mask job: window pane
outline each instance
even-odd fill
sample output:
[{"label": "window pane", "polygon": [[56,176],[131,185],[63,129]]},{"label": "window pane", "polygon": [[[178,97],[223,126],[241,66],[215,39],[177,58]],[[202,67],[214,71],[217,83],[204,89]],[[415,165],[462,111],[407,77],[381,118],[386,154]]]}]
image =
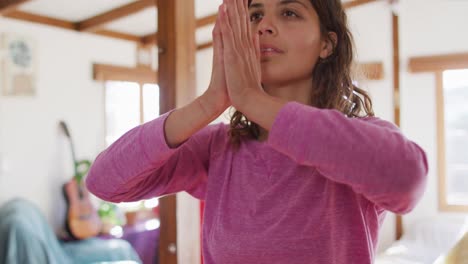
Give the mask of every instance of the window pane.
[{"label": "window pane", "polygon": [[106,143],[108,147],[111,144],[130,129],[140,124],[140,107],[139,84],[130,82],[110,82],[106,82],[105,90],[106,92],[105,96],[106,120]]},{"label": "window pane", "polygon": [[159,98],[159,86],[155,84],[145,84],[143,87],[143,106],[144,118],[144,122],[150,121],[156,118],[160,115]]},{"label": "window pane", "polygon": [[468,70],[453,70],[444,72],[444,88],[445,132],[446,162],[447,200],[449,204],[468,204]]}]

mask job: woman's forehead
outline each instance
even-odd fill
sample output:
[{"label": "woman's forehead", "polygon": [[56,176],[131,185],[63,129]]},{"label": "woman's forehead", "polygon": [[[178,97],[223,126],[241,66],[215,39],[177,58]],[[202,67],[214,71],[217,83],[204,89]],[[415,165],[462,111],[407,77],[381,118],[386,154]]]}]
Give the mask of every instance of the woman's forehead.
[{"label": "woman's forehead", "polygon": [[301,4],[305,6],[309,6],[311,5],[310,0],[248,0],[248,4],[249,6],[253,4],[256,6],[260,7],[267,3],[268,2],[273,2],[277,4],[278,5],[283,5],[291,3],[297,3]]}]

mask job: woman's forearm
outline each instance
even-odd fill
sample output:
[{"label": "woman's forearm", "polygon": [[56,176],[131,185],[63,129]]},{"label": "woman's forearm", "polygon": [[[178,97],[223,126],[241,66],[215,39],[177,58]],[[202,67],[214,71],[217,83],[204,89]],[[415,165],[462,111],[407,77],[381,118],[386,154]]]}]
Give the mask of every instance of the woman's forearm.
[{"label": "woman's forearm", "polygon": [[206,92],[187,105],[173,111],[168,117],[165,124],[164,130],[167,143],[172,148],[177,147],[189,138],[195,133],[210,123],[223,113],[225,109],[219,109],[216,105],[216,97],[212,96],[209,92]]}]

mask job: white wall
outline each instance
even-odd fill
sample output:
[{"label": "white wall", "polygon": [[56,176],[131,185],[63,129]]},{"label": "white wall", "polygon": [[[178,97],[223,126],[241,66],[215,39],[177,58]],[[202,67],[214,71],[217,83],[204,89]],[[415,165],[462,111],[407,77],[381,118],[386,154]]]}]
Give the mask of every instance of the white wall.
[{"label": "white wall", "polygon": [[35,60],[37,64],[37,91],[35,97],[12,97],[0,96],[0,160],[0,204],[13,197],[23,197],[33,201],[41,208],[50,222],[55,226],[62,224],[63,203],[61,199],[61,184],[73,176],[71,159],[67,143],[59,132],[58,120],[62,119],[67,122],[74,140],[78,159],[93,159],[104,146],[104,84],[92,80],[92,63],[108,63],[133,67],[135,55],[135,45],[127,41],[122,41],[85,34],[80,34],[55,28],[0,18],[0,33],[18,34],[32,38],[36,44]]}]

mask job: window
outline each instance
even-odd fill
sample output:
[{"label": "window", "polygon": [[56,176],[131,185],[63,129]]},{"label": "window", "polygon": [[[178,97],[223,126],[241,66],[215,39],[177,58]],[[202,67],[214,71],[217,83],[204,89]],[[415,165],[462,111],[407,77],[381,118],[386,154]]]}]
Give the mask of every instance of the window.
[{"label": "window", "polygon": [[[135,82],[107,81],[105,84],[105,101],[106,133],[105,137],[106,147],[110,145],[128,131],[142,123],[150,121],[159,116],[160,112],[159,105],[159,86],[155,84],[147,84],[141,85]],[[159,228],[158,209],[159,202],[158,198],[129,203],[121,203],[116,205],[104,202],[100,206],[101,218],[103,214],[114,216],[107,211],[116,206],[125,213],[127,224],[137,223],[130,219],[140,222],[143,220],[144,229],[149,230]],[[123,235],[122,223],[113,221],[113,226],[109,231],[113,236],[120,237]]]},{"label": "window", "polygon": [[105,98],[106,126],[106,145],[109,146],[126,132],[142,123],[149,121],[159,116],[159,86],[154,84],[145,84],[142,86],[137,83],[131,82],[123,82],[107,81],[105,87]]},{"label": "window", "polygon": [[448,70],[438,74],[438,85],[437,89],[438,101],[437,107],[438,117],[438,160],[440,183],[439,185],[441,198],[440,202],[442,210],[459,211],[464,211],[468,210],[468,69],[463,70]]}]

